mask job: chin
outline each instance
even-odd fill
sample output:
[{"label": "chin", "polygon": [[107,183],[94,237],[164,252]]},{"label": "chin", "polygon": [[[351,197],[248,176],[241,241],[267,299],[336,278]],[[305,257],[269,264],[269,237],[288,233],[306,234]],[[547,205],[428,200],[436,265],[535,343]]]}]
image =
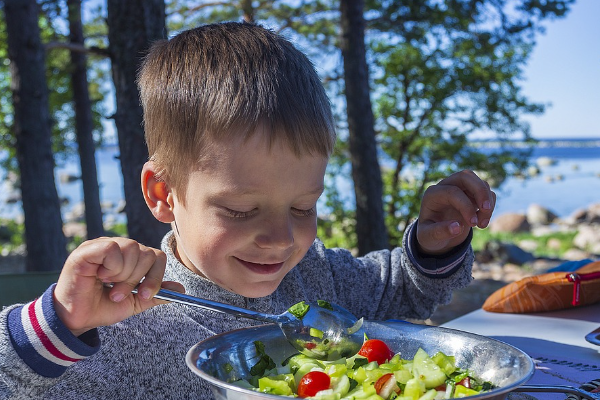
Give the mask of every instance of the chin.
[{"label": "chin", "polygon": [[272,294],[278,287],[281,281],[274,282],[261,282],[246,284],[239,288],[239,290],[235,290],[235,292],[245,297],[252,298],[258,298],[268,296]]}]

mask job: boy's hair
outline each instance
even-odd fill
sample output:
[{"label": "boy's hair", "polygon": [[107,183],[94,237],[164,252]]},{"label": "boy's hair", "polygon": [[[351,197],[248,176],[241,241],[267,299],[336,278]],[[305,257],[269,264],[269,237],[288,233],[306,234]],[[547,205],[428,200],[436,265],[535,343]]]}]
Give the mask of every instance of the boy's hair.
[{"label": "boy's hair", "polygon": [[138,76],[138,81],[144,113],[145,137],[151,159],[157,164],[160,178],[184,198],[187,174],[200,166],[200,162],[210,155],[210,144],[216,141],[227,141],[240,134],[247,138],[263,125],[270,134],[269,141],[282,140],[298,155],[305,153],[330,156],[335,142],[335,129],[330,103],[312,63],[287,40],[271,31],[254,24],[230,22],[208,25],[182,32],[171,39],[155,42],[145,58]]}]

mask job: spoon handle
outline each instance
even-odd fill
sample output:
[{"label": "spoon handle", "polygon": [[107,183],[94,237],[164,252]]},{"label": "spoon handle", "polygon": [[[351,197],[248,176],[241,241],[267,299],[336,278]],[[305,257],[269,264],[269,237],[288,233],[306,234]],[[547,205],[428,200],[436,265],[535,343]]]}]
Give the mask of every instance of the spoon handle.
[{"label": "spoon handle", "polygon": [[[202,308],[246,318],[254,319],[259,321],[277,323],[278,321],[277,316],[258,312],[230,305],[201,298],[162,288],[158,292],[154,297],[155,298]],[[137,293],[137,289],[135,289],[131,292]]]}]

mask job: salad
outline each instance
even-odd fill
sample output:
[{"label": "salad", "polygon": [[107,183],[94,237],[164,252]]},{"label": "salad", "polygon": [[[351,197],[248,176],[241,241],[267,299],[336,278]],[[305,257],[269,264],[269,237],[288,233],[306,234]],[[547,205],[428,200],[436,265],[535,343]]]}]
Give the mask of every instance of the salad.
[{"label": "salad", "polygon": [[479,394],[494,387],[490,382],[478,380],[469,371],[457,367],[453,356],[438,352],[430,356],[423,349],[419,349],[412,359],[403,359],[400,354],[394,354],[386,343],[377,339],[370,339],[365,341],[359,352],[351,357],[328,361],[317,360],[302,354],[293,355],[284,361],[281,366],[277,366],[266,353],[262,342],[254,342],[260,359],[250,371],[252,377],[247,380],[239,380],[232,383],[238,386],[264,393],[284,396],[328,400],[426,400],[458,398]]}]

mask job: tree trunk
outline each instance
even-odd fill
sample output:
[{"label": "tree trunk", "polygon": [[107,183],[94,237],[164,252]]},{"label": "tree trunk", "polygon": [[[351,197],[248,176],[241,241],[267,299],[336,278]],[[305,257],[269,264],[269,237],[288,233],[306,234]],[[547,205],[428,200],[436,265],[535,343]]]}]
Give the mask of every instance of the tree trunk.
[{"label": "tree trunk", "polygon": [[345,93],[347,105],[347,115],[349,134],[349,147],[356,202],[356,228],[359,254],[363,255],[370,251],[386,248],[389,246],[383,211],[382,186],[382,178],[377,156],[377,146],[375,138],[374,121],[370,97],[369,76],[366,54],[364,32],[365,26],[363,14],[364,4],[362,0],[341,0],[340,4],[341,14],[341,46],[344,65]]},{"label": "tree trunk", "polygon": [[51,143],[51,119],[49,114],[48,91],[45,72],[45,55],[38,24],[38,7],[35,0],[4,0],[4,6],[11,74],[11,87],[14,110],[14,132],[16,139],[16,152],[20,174],[25,230],[25,239],[27,247],[26,267],[28,271],[53,271],[61,269],[67,257],[65,237],[62,230],[62,221],[59,198],[56,189],[54,175],[54,162]]},{"label": "tree trunk", "polygon": [[112,72],[116,96],[116,108],[115,121],[118,135],[126,205],[128,236],[148,246],[158,247],[163,236],[168,230],[170,226],[155,220],[145,203],[141,190],[141,172],[143,165],[148,159],[148,153],[144,137],[142,122],[143,118],[136,81],[136,75],[142,58],[153,41],[166,37],[164,0],[108,0],[108,35],[112,66]]},{"label": "tree trunk", "polygon": [[[81,52],[71,51],[72,70],[71,75],[75,109],[76,131],[81,170],[81,175],[85,208],[85,219],[88,239],[96,238],[104,235],[103,223],[95,156],[95,146],[93,136],[93,127],[91,105],[89,94],[87,75],[87,58],[85,53]],[[67,0],[70,35],[70,43],[84,45],[83,29],[81,19],[81,0]]]}]

